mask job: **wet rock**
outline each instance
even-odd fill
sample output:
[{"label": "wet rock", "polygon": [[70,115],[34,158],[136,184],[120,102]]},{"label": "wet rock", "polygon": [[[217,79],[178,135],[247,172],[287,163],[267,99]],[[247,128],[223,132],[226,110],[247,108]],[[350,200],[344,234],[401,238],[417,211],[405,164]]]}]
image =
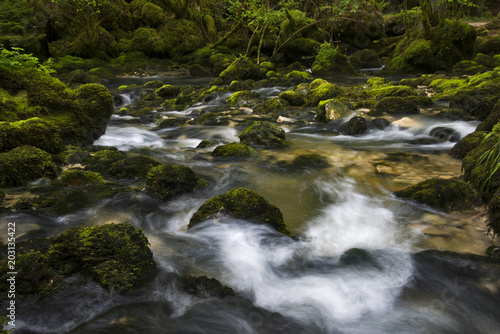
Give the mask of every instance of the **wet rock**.
[{"label": "wet rock", "polygon": [[260,80],[265,78],[266,71],[262,68],[255,64],[248,58],[244,57],[240,57],[233,62],[227,69],[220,73],[219,77],[223,83],[228,84],[235,80],[245,80],[249,79],[256,80]]},{"label": "wet rock", "polygon": [[196,77],[208,77],[212,76],[210,71],[207,69],[198,64],[193,64],[189,66],[189,72],[191,76]]},{"label": "wet rock", "polygon": [[206,182],[197,176],[192,169],[186,166],[178,165],[161,165],[150,168],[146,177],[146,191],[164,201],[168,201],[174,196],[189,192],[206,186]]},{"label": "wet rock", "polygon": [[0,153],[0,186],[4,187],[25,185],[32,181],[42,178],[42,177],[55,178],[58,172],[57,168],[50,154],[38,148],[31,146],[19,146],[8,152]]},{"label": "wet rock", "polygon": [[371,126],[370,122],[366,118],[357,116],[352,118],[345,124],[344,129],[345,134],[348,135],[354,136],[363,134],[369,130]]},{"label": "wet rock", "polygon": [[254,113],[257,114],[262,115],[266,115],[272,113],[276,113],[282,111],[288,106],[288,102],[287,102],[283,100],[278,97],[273,97],[275,98],[267,99],[264,103],[260,104],[254,108]]},{"label": "wet rock", "polygon": [[376,111],[382,113],[384,112],[390,114],[419,114],[420,112],[419,108],[414,104],[409,102],[405,99],[401,97],[385,97],[378,102],[376,106]]},{"label": "wet rock", "polygon": [[208,298],[215,297],[222,298],[235,295],[234,291],[230,288],[221,284],[218,280],[204,276],[197,277],[193,276],[183,276],[181,280],[181,288],[185,291],[199,298]]},{"label": "wet rock", "polygon": [[455,95],[450,98],[450,108],[454,108],[461,109],[471,116],[476,117],[480,120],[485,120],[492,111],[494,106],[500,99],[500,84],[495,80],[491,80],[475,86],[469,87],[469,86],[458,89]]},{"label": "wet rock", "polygon": [[94,172],[86,171],[82,169],[78,169],[68,169],[62,172],[61,177],[61,181],[64,186],[73,187],[78,187],[93,184],[104,184],[105,182],[101,174]]},{"label": "wet rock", "polygon": [[244,144],[236,143],[231,143],[223,145],[217,146],[212,153],[214,157],[224,158],[233,157],[249,157],[255,154],[255,150],[248,146]]},{"label": "wet rock", "polygon": [[285,131],[279,127],[275,125],[268,122],[255,121],[245,130],[239,135],[240,141],[243,145],[244,144],[251,146],[282,146],[286,144],[286,138]]},{"label": "wet rock", "polygon": [[296,92],[290,90],[288,91],[282,92],[279,96],[279,98],[286,101],[292,106],[303,106],[306,102],[304,96]]},{"label": "wet rock", "polygon": [[189,229],[205,220],[213,219],[222,214],[239,219],[244,219],[256,224],[265,224],[270,226],[279,232],[288,235],[289,234],[284,223],[281,211],[258,194],[246,188],[235,188],[221,195],[215,197],[205,202],[193,216],[189,223]]},{"label": "wet rock", "polygon": [[322,79],[317,79],[310,83],[308,94],[307,92],[307,105],[312,106],[317,106],[320,101],[326,100],[339,97],[343,95],[344,93],[343,89],[336,85],[330,83]]},{"label": "wet rock", "polygon": [[376,118],[370,121],[373,128],[380,130],[383,130],[390,126],[391,124],[387,119],[383,118]]},{"label": "wet rock", "polygon": [[317,115],[316,120],[324,123],[347,116],[351,111],[348,106],[344,104],[336,99],[331,99],[322,105],[320,101],[320,110]]},{"label": "wet rock", "polygon": [[280,168],[282,168],[288,171],[302,171],[312,169],[319,169],[328,168],[330,165],[327,158],[319,154],[313,153],[307,154],[302,154],[293,159],[291,162],[283,161],[279,161],[276,165]]},{"label": "wet rock", "polygon": [[442,141],[458,142],[460,139],[460,134],[453,129],[445,127],[436,127],[431,130],[429,134],[433,137],[437,138]]},{"label": "wet rock", "polygon": [[56,272],[66,275],[80,274],[91,278],[104,287],[119,292],[127,291],[137,285],[142,278],[155,270],[156,266],[147,240],[142,231],[129,224],[112,224],[99,226],[71,228],[54,238],[51,242],[48,254],[47,262]]},{"label": "wet rock", "polygon": [[482,131],[476,131],[466,136],[457,142],[454,146],[449,152],[450,156],[460,159],[463,159],[466,155],[477,147],[485,137],[487,133]]},{"label": "wet rock", "polygon": [[115,179],[130,179],[145,178],[149,170],[153,167],[160,165],[161,163],[151,158],[144,156],[132,156],[116,162],[111,165],[108,172],[109,176]]},{"label": "wet rock", "polygon": [[457,179],[429,179],[395,193],[399,197],[409,199],[447,212],[469,210],[479,206],[483,203],[480,195],[476,190],[466,183]]},{"label": "wet rock", "polygon": [[163,98],[173,98],[177,96],[181,93],[181,88],[177,86],[169,85],[164,85],[156,90],[155,93],[157,95]]}]

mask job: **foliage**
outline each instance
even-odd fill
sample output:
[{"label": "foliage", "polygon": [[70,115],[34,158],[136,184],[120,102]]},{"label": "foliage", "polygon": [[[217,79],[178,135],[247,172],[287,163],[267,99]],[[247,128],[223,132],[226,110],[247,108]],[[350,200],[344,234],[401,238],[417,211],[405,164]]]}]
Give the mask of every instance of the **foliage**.
[{"label": "foliage", "polygon": [[13,47],[12,50],[8,50],[0,43],[0,66],[4,66],[11,69],[36,68],[42,72],[47,73],[54,73],[55,71],[44,66],[45,65],[40,64],[39,59],[31,54],[21,53],[25,50],[17,47]]}]

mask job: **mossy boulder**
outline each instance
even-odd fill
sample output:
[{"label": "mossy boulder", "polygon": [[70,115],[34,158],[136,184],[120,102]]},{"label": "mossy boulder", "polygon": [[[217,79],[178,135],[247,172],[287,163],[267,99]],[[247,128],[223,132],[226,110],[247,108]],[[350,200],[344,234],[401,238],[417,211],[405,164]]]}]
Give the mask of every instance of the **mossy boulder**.
[{"label": "mossy boulder", "polygon": [[94,172],[86,171],[82,169],[69,169],[62,172],[61,177],[61,181],[64,186],[74,187],[78,187],[87,185],[92,184],[104,184],[105,182],[101,174]]},{"label": "mossy boulder", "polygon": [[392,85],[382,86],[383,85],[376,87],[369,90],[367,92],[368,95],[380,99],[384,97],[393,96],[401,97],[414,96],[418,94],[415,89],[412,88],[405,85]]},{"label": "mossy boulder", "polygon": [[153,255],[149,247],[149,243],[142,231],[129,224],[113,224],[91,227],[80,227],[69,229],[53,239],[48,252],[48,264],[60,274],[69,275],[78,274],[89,277],[104,287],[113,291],[122,292],[129,290],[139,284],[140,280],[155,270],[156,265],[153,259]]},{"label": "mossy boulder", "polygon": [[155,94],[165,99],[177,97],[181,92],[181,88],[179,86],[169,85],[163,85],[155,91]]},{"label": "mossy boulder", "polygon": [[[25,252],[19,249],[16,258],[16,270],[20,275],[16,276],[15,284],[16,290],[16,295],[22,298],[38,299],[50,296],[64,289],[66,285],[63,278],[54,271],[54,269],[47,265],[47,255],[37,251],[33,251]],[[6,255],[0,262],[0,279],[1,277],[0,286],[4,291],[9,291],[9,281],[6,280],[11,277],[7,273],[11,271],[8,267],[9,262]],[[0,298],[1,300],[6,298]]]},{"label": "mossy boulder", "polygon": [[292,106],[302,106],[306,103],[305,99],[303,95],[291,90],[290,90],[280,93],[279,98],[286,101]]},{"label": "mossy boulder", "polygon": [[250,91],[255,85],[255,81],[251,79],[247,79],[249,80],[241,81],[236,80],[231,82],[229,86],[229,91],[235,91],[233,92],[242,91]]},{"label": "mossy boulder", "polygon": [[260,80],[265,78],[266,70],[253,63],[249,58],[245,57],[240,57],[231,63],[224,71],[220,73],[219,77],[224,84],[229,84],[235,80],[243,81],[249,79],[256,80]]},{"label": "mossy boulder", "polygon": [[146,2],[142,8],[141,12],[141,16],[142,20],[146,26],[153,28],[157,28],[163,24],[165,20],[165,16],[164,12],[162,8],[150,2]]},{"label": "mossy boulder", "polygon": [[306,71],[302,71],[294,70],[286,75],[286,78],[291,82],[296,85],[301,83],[313,81],[313,77],[310,73]]},{"label": "mossy boulder", "polygon": [[330,167],[328,160],[325,156],[315,153],[308,153],[306,154],[302,154],[294,158],[291,162],[285,161],[281,161],[277,162],[277,167],[284,169],[288,172],[289,171],[301,171],[313,169],[321,169]]},{"label": "mossy boulder", "polygon": [[461,109],[469,115],[473,117],[476,117],[480,120],[484,120],[491,112],[496,103],[500,100],[500,82],[496,80],[486,81],[475,85],[471,85],[458,89],[456,93],[450,98],[450,108]]},{"label": "mossy boulder", "polygon": [[320,101],[341,97],[344,93],[343,89],[336,85],[328,82],[322,79],[317,79],[310,83],[308,94],[307,92],[307,105],[312,106],[317,106]]},{"label": "mossy boulder", "polygon": [[282,146],[286,144],[286,138],[285,131],[279,127],[275,125],[268,122],[254,121],[250,126],[239,135],[240,141],[243,144],[250,146]]},{"label": "mossy boulder", "polygon": [[484,139],[487,133],[483,131],[476,131],[469,134],[457,142],[454,146],[449,152],[450,156],[460,159],[462,159],[470,152],[480,145],[480,144]]},{"label": "mossy boulder", "polygon": [[316,117],[316,121],[322,122],[324,123],[347,116],[351,111],[348,106],[344,104],[336,99],[332,99],[325,101],[321,101],[325,104],[320,103],[319,107],[321,108]]},{"label": "mossy boulder", "polygon": [[153,167],[160,165],[161,163],[151,158],[144,156],[132,156],[116,162],[111,165],[108,172],[109,176],[115,179],[128,179],[145,178],[149,170]]},{"label": "mossy boulder", "polygon": [[287,43],[283,44],[282,51],[283,49],[283,55],[287,64],[298,62],[305,63],[303,64],[309,66],[311,65],[318,48],[322,44],[310,38],[299,37],[290,39]]},{"label": "mossy boulder", "polygon": [[471,210],[483,204],[480,194],[473,188],[465,182],[457,179],[430,179],[417,184],[395,193],[399,197],[409,199],[422,204],[448,212],[456,211]]},{"label": "mossy boulder", "polygon": [[123,153],[114,148],[105,147],[105,148],[92,153],[90,153],[84,156],[83,157],[81,162],[85,165],[85,169],[96,172],[102,173],[106,173],[113,164],[124,159],[125,157]]},{"label": "mossy boulder", "polygon": [[418,107],[414,104],[401,97],[383,97],[377,104],[375,110],[380,113],[397,114],[419,114],[420,112]]},{"label": "mossy boulder", "polygon": [[430,41],[422,39],[417,39],[412,42],[405,50],[402,56],[404,61],[410,66],[414,67],[414,68],[424,72],[433,71],[435,68],[435,63]]},{"label": "mossy boulder", "polygon": [[332,76],[345,75],[355,75],[356,72],[346,55],[343,54],[337,49],[332,48],[329,43],[325,43],[320,46],[319,51],[312,66],[312,75],[319,75],[323,76],[328,75]]},{"label": "mossy boulder", "polygon": [[288,235],[289,234],[284,223],[281,211],[258,194],[246,188],[235,188],[225,193],[208,200],[197,211],[190,220],[189,224],[189,228],[193,227],[205,220],[216,218],[222,214],[239,219],[243,219],[258,224],[265,224],[270,226],[279,232]]},{"label": "mossy boulder", "polygon": [[346,123],[343,128],[343,132],[347,135],[354,136],[363,134],[368,131],[371,127],[369,120],[364,117],[359,116],[355,116],[350,119]]},{"label": "mossy boulder", "polygon": [[18,146],[27,145],[37,147],[47,152],[55,154],[60,152],[62,149],[62,145],[61,134],[58,126],[48,121],[35,117],[27,120],[15,122],[0,122],[0,152],[8,151]]},{"label": "mossy boulder", "polygon": [[244,106],[252,106],[258,103],[256,99],[260,96],[257,92],[249,91],[238,91],[240,92],[236,92],[229,97],[228,101],[231,105]]},{"label": "mossy boulder", "polygon": [[218,280],[204,276],[197,277],[193,276],[183,276],[181,279],[181,286],[182,290],[186,292],[199,298],[211,298],[213,297],[222,298],[235,295],[235,292],[230,288],[221,284]]},{"label": "mossy boulder", "polygon": [[9,186],[16,186],[25,185],[30,182],[44,177],[53,178],[57,177],[57,168],[50,154],[38,148],[31,146],[19,146],[8,152],[0,153],[0,186],[4,187]]},{"label": "mossy boulder", "polygon": [[233,157],[249,157],[255,154],[255,150],[248,146],[244,144],[238,143],[231,143],[223,145],[217,146],[212,153],[214,157],[224,158]]},{"label": "mossy boulder", "polygon": [[492,198],[488,204],[487,215],[488,219],[487,224],[490,233],[497,237],[500,235],[500,191],[497,190]]},{"label": "mossy boulder", "polygon": [[169,20],[161,29],[158,34],[158,35],[163,41],[165,49],[172,58],[177,59],[190,54],[201,48],[205,45],[206,38],[202,30],[194,21],[182,19]]},{"label": "mossy boulder", "polygon": [[379,68],[382,66],[379,60],[378,54],[372,50],[366,49],[362,49],[364,50],[359,50],[355,52],[349,56],[349,60],[352,66],[356,69]]},{"label": "mossy boulder", "polygon": [[287,102],[283,100],[278,97],[273,97],[275,98],[268,99],[261,104],[257,105],[254,109],[254,113],[258,115],[266,115],[271,113],[275,113],[283,111],[288,105],[288,102]]},{"label": "mossy boulder", "polygon": [[487,117],[477,126],[476,131],[492,131],[494,127],[500,120],[500,99],[493,107],[491,111]]},{"label": "mossy boulder", "polygon": [[164,201],[168,201],[177,195],[181,195],[206,186],[206,182],[201,178],[197,176],[191,168],[181,165],[161,165],[150,168],[146,177],[146,191]]}]

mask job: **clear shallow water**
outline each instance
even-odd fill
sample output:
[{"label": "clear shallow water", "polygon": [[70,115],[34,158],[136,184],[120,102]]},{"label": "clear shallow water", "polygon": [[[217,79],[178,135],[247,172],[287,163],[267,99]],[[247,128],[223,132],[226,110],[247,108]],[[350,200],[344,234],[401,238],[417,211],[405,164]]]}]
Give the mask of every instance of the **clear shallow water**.
[{"label": "clear shallow water", "polygon": [[[392,120],[394,125],[383,131],[373,130],[362,136],[350,137],[326,132],[317,127],[312,129],[287,128],[288,147],[281,149],[259,149],[257,156],[248,160],[216,160],[210,154],[214,147],[195,149],[199,142],[206,139],[218,144],[238,141],[239,127],[187,126],[157,130],[152,126],[126,124],[126,119],[115,118],[104,135],[96,143],[151,156],[163,162],[188,165],[208,181],[209,187],[164,203],[142,193],[120,193],[91,207],[61,217],[38,217],[26,214],[8,214],[0,217],[2,226],[11,221],[23,222],[24,238],[55,235],[72,226],[127,222],[143,229],[150,242],[159,271],[147,284],[131,294],[121,295],[107,292],[92,283],[62,293],[51,300],[21,303],[19,311],[23,316],[18,326],[18,333],[398,333],[496,333],[500,324],[495,315],[500,311],[498,270],[487,266],[482,270],[482,260],[471,260],[470,265],[462,258],[416,252],[426,249],[447,249],[460,252],[482,253],[489,243],[483,222],[477,212],[449,215],[396,199],[391,192],[432,177],[454,177],[460,175],[460,162],[447,156],[447,150],[454,144],[448,141],[424,145],[413,140],[430,138],[430,130],[443,126],[451,128],[462,136],[473,131],[477,123],[438,121],[424,114],[404,120]],[[205,222],[187,231],[190,216],[208,199],[240,185],[252,189],[280,208],[290,231],[299,237],[293,238],[281,235],[267,227],[225,217]],[[237,291],[238,297],[202,300],[179,290],[179,276],[185,274],[204,275],[215,278]],[[322,169],[287,169],[280,161],[292,162],[297,155],[315,152],[326,157],[330,167]],[[277,94],[271,88],[265,94]]]}]

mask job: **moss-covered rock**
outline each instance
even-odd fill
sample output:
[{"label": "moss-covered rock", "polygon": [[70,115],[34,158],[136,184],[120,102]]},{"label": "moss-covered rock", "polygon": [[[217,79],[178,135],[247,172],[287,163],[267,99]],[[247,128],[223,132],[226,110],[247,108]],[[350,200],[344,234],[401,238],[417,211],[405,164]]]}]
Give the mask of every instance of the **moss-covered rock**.
[{"label": "moss-covered rock", "polygon": [[487,132],[481,131],[476,131],[470,134],[469,134],[457,142],[454,146],[449,152],[450,156],[457,158],[461,160],[470,152],[477,147],[478,147],[485,137]]},{"label": "moss-covered rock", "polygon": [[491,111],[487,117],[477,126],[476,131],[492,131],[494,127],[500,120],[500,99],[493,107]]},{"label": "moss-covered rock", "polygon": [[129,224],[107,224],[102,226],[73,228],[66,231],[52,240],[48,254],[48,264],[59,273],[66,275],[79,274],[89,277],[107,289],[119,292],[124,292],[139,284],[141,279],[155,270],[156,266],[147,240],[142,231]]},{"label": "moss-covered rock", "polygon": [[367,49],[362,49],[364,50],[359,50],[355,52],[349,56],[349,60],[352,65],[355,69],[379,68],[382,66],[379,60],[379,57],[377,53],[371,50]]},{"label": "moss-covered rock", "polygon": [[237,92],[238,91],[250,91],[255,85],[255,81],[251,79],[247,79],[249,80],[242,81],[238,81],[236,80],[231,82],[229,86],[229,91]]},{"label": "moss-covered rock", "polygon": [[307,96],[307,105],[312,106],[317,106],[320,101],[341,97],[344,93],[343,89],[336,85],[328,82],[322,79],[317,79],[310,83],[309,90]]},{"label": "moss-covered rock", "polygon": [[260,95],[256,92],[250,91],[238,91],[233,94],[229,97],[228,101],[231,105],[244,106],[252,106],[256,104],[258,100],[256,100],[259,96]]},{"label": "moss-covered rock", "polygon": [[312,66],[312,71],[313,75],[354,75],[356,72],[346,56],[340,52],[338,48],[332,48],[329,43],[323,43],[320,48],[314,62]]},{"label": "moss-covered rock", "polygon": [[488,204],[487,215],[488,218],[487,225],[489,229],[488,232],[491,233],[495,237],[500,235],[500,191],[497,190],[496,192]]},{"label": "moss-covered rock", "polygon": [[206,182],[201,178],[197,176],[192,169],[186,166],[178,165],[159,165],[149,169],[146,178],[146,191],[151,194],[156,196],[164,201],[168,201],[174,196],[190,192],[192,191],[206,186]]},{"label": "moss-covered rock", "polygon": [[286,144],[286,138],[285,131],[279,127],[275,125],[268,122],[255,121],[245,130],[239,135],[240,141],[243,144],[251,146],[282,146]]},{"label": "moss-covered rock", "polygon": [[327,122],[347,116],[351,111],[348,106],[344,104],[336,99],[330,99],[332,100],[322,101],[326,103],[322,104],[321,101],[319,106],[320,110],[316,117],[316,121],[322,122],[326,123]]},{"label": "moss-covered rock", "polygon": [[405,62],[409,65],[419,70],[424,71],[431,71],[435,69],[435,63],[430,41],[422,39],[417,39],[412,42],[405,50],[402,56]]},{"label": "moss-covered rock", "polygon": [[78,187],[87,185],[92,184],[104,184],[105,182],[101,174],[94,172],[86,171],[82,169],[69,169],[62,172],[61,177],[61,181],[64,186],[74,187]]},{"label": "moss-covered rock", "polygon": [[364,117],[358,116],[354,117],[353,117],[347,121],[343,128],[345,128],[343,132],[347,135],[356,136],[354,135],[359,135],[363,134],[369,130],[371,126],[369,120]]},{"label": "moss-covered rock", "polygon": [[282,48],[284,57],[287,64],[298,62],[304,63],[304,65],[310,66],[317,52],[317,50],[321,44],[318,42],[310,38],[299,37],[290,39]]},{"label": "moss-covered rock", "polygon": [[61,134],[58,126],[50,122],[35,117],[27,120],[15,122],[0,122],[0,152],[8,151],[18,146],[26,145],[33,146],[54,154],[59,153],[62,149],[62,145]]},{"label": "moss-covered rock", "polygon": [[95,172],[97,172],[105,174],[113,164],[124,159],[125,158],[124,154],[113,148],[106,147],[105,149],[99,150],[95,152],[84,155],[81,162],[85,165],[85,169]]},{"label": "moss-covered rock", "polygon": [[150,168],[160,165],[161,163],[151,158],[143,156],[133,156],[113,163],[111,166],[108,173],[110,177],[117,179],[128,179],[145,178]]},{"label": "moss-covered rock", "polygon": [[243,219],[258,224],[266,224],[272,227],[281,233],[289,235],[283,220],[281,211],[258,194],[246,188],[235,188],[225,193],[215,197],[204,203],[192,217],[189,224],[189,229],[205,220],[216,218],[218,215],[223,214],[239,219]]},{"label": "moss-covered rock", "polygon": [[309,82],[313,81],[313,77],[310,73],[306,71],[302,71],[294,70],[286,75],[286,78],[291,82],[296,85],[302,83]]},{"label": "moss-covered rock", "polygon": [[188,55],[203,47],[206,39],[202,29],[194,21],[182,19],[175,19],[173,20],[169,20],[158,33],[164,44],[165,49],[172,58],[176,59]]},{"label": "moss-covered rock", "polygon": [[280,93],[279,98],[286,101],[292,106],[302,106],[306,103],[305,99],[303,95],[291,90],[290,90]]},{"label": "moss-covered rock", "polygon": [[237,80],[242,81],[249,79],[256,80],[260,80],[265,78],[266,70],[253,63],[249,58],[244,57],[240,57],[231,63],[229,67],[220,73],[219,77],[224,84],[229,84],[233,81]]},{"label": "moss-covered rock", "polygon": [[183,276],[181,280],[181,286],[182,290],[199,298],[209,298],[213,297],[222,298],[235,295],[235,292],[230,288],[223,285],[217,280],[213,278],[209,278],[205,276],[198,277],[192,276]]},{"label": "moss-covered rock", "polygon": [[160,26],[164,23],[165,19],[165,15],[162,8],[150,2],[146,2],[142,8],[141,13],[141,18],[145,25],[152,28],[156,28]]},{"label": "moss-covered rock", "polygon": [[249,157],[255,154],[255,150],[248,146],[244,144],[238,143],[231,143],[223,145],[217,146],[212,153],[215,157],[225,158],[232,157]]},{"label": "moss-covered rock", "polygon": [[54,178],[57,176],[57,169],[49,153],[32,146],[19,146],[8,152],[0,153],[0,186],[14,186],[25,185],[30,182],[43,177]]},{"label": "moss-covered rock", "polygon": [[277,166],[288,171],[301,171],[313,169],[319,169],[328,168],[330,165],[326,157],[316,153],[309,153],[305,154],[302,154],[294,158],[291,162],[285,161],[281,161],[277,162]]},{"label": "moss-covered rock", "polygon": [[[15,277],[15,288],[16,296],[23,298],[37,299],[47,297],[62,290],[66,285],[62,277],[57,274],[52,268],[47,265],[47,256],[38,251],[31,251],[29,252],[19,251],[16,255],[15,265],[16,271],[21,274]],[[13,271],[8,268],[9,261],[6,255],[0,262],[0,279],[1,277],[0,286],[5,291],[9,291],[10,283],[8,280],[11,276],[6,273]]]},{"label": "moss-covered rock", "polygon": [[450,98],[450,108],[461,109],[469,115],[473,117],[476,117],[480,120],[484,120],[491,112],[494,106],[500,100],[500,82],[493,80],[483,82],[475,85],[471,85],[457,89],[456,93]]},{"label": "moss-covered rock", "polygon": [[163,41],[154,28],[146,27],[140,27],[134,32],[133,37],[131,41],[131,46],[132,50],[142,52],[147,55],[153,57],[164,56],[167,52]]},{"label": "moss-covered rock", "polygon": [[376,111],[380,113],[399,114],[416,114],[420,113],[419,108],[414,104],[401,97],[385,97],[379,101],[376,106]]},{"label": "moss-covered rock", "polygon": [[264,103],[257,105],[254,109],[254,113],[260,115],[266,115],[271,113],[275,113],[283,111],[288,105],[288,102],[285,101],[277,97],[273,97],[275,98],[267,99]]},{"label": "moss-covered rock", "polygon": [[483,204],[481,197],[477,191],[466,183],[457,179],[431,179],[419,183],[395,193],[399,197],[409,199],[447,212],[469,210],[471,210]]}]

